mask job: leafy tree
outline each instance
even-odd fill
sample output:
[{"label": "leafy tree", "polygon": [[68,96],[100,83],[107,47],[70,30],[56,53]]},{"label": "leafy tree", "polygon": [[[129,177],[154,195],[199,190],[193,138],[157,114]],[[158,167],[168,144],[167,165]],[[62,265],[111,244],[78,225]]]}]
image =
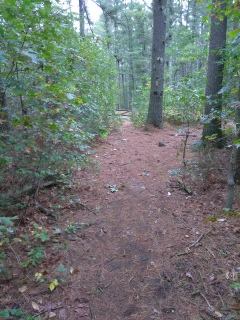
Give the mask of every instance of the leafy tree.
[{"label": "leafy tree", "polygon": [[80,38],[74,28],[72,15],[57,5],[49,1],[30,0],[5,0],[0,3],[0,15],[1,20],[0,31],[2,40],[0,44],[1,116],[0,148],[1,152],[0,161],[0,183],[1,195],[0,202],[2,207],[17,201],[22,196],[31,191],[37,196],[38,191],[46,180],[55,181],[57,176],[73,167],[77,167],[85,160],[85,156],[89,149],[88,143],[95,135],[108,131],[115,121],[114,113],[116,97],[114,62],[106,52],[104,43],[95,40],[89,37]]},{"label": "leafy tree", "polygon": [[[208,20],[205,16],[208,2],[198,3],[189,1],[187,8],[182,2],[169,0],[166,6],[167,22],[166,43],[164,80],[165,84],[164,93],[164,114],[167,119],[174,119],[182,121],[193,120],[199,119],[203,112],[203,106],[205,79],[205,73],[207,58],[207,48]],[[149,65],[151,49],[147,41],[146,43],[145,58],[145,73],[141,74],[140,82],[135,81],[135,88],[133,98],[133,107],[134,121],[136,120],[139,126],[139,120],[147,117],[147,106],[149,103],[146,92],[150,88],[148,85],[149,81]],[[144,20],[147,25],[146,30],[151,29],[150,11],[149,18]],[[191,102],[190,110],[188,110],[188,102]],[[138,68],[138,71],[133,74],[136,80],[136,75],[140,68]],[[145,39],[139,35],[137,39]],[[136,62],[135,55],[133,61]],[[191,94],[194,89],[194,95]]]},{"label": "leafy tree", "polygon": [[127,3],[121,0],[111,2],[102,0],[98,2],[103,11],[102,17],[97,25],[96,32],[107,40],[109,52],[110,52],[114,55],[118,72],[118,109],[131,109],[135,98],[136,90],[143,82],[143,79],[149,77],[150,73],[149,63],[150,57],[150,46],[151,40],[149,36],[149,32],[151,28],[152,12],[144,5],[136,1],[127,2]]}]

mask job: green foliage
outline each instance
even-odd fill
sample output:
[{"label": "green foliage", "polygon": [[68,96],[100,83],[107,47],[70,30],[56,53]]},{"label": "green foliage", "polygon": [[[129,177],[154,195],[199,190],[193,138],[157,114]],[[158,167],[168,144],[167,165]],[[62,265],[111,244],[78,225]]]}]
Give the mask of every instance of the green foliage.
[{"label": "green foliage", "polygon": [[36,230],[37,231],[32,231],[32,235],[34,235],[36,239],[40,239],[42,241],[40,242],[45,242],[49,240],[50,239],[50,235],[49,237],[47,230],[43,230],[38,224],[34,223],[34,227]]},{"label": "green foliage", "polygon": [[216,215],[212,215],[214,216],[207,217],[206,216],[205,221],[213,222],[218,221],[216,220],[220,217]]},{"label": "green foliage", "polygon": [[[15,217],[0,217],[0,245],[2,245],[4,243],[9,243],[10,241],[10,237],[14,234],[15,228],[13,228],[14,226],[14,222],[12,221],[17,219],[17,216],[13,216]],[[3,251],[0,255],[0,263],[2,263],[2,261],[5,257],[5,253]],[[5,270],[4,266],[3,269]]]},{"label": "green foliage", "polygon": [[77,227],[75,223],[72,222],[66,227],[65,232],[66,230],[67,234],[71,234],[74,233],[74,235],[77,231]]},{"label": "green foliage", "polygon": [[54,178],[69,167],[77,167],[83,163],[89,150],[89,141],[101,132],[107,132],[117,121],[114,113],[116,97],[115,74],[113,61],[106,52],[104,43],[97,42],[91,38],[80,39],[74,28],[72,16],[57,5],[46,1],[43,6],[38,0],[29,1],[5,0],[0,2],[0,15],[1,21],[0,32],[1,36],[0,51],[0,162],[0,210],[12,204],[12,199],[17,199],[31,186],[40,186],[46,178]]},{"label": "green foliage", "polygon": [[132,115],[132,120],[135,126],[139,128],[143,127],[146,122],[148,110],[150,91],[150,86],[149,82],[145,81],[141,81],[144,83],[140,85],[136,91],[133,102]]},{"label": "green foliage", "polygon": [[71,234],[76,234],[79,228],[80,229],[84,228],[89,227],[93,224],[89,223],[76,223],[72,222],[65,228],[65,232],[70,235]]},{"label": "green foliage", "polygon": [[25,312],[21,309],[2,309],[4,310],[0,310],[0,316],[4,319],[13,319],[14,316],[14,319],[33,320],[39,320],[43,319],[39,316],[28,316],[23,318]]},{"label": "green foliage", "polygon": [[66,273],[67,271],[67,270],[63,265],[59,265],[59,267],[57,269],[58,272],[62,273]]},{"label": "green foliage", "polygon": [[240,289],[240,283],[239,282],[235,282],[229,286],[231,287],[229,288],[233,288]]},{"label": "green foliage", "polygon": [[240,139],[237,139],[232,142],[237,146],[235,147],[240,148]]},{"label": "green foliage", "polygon": [[[180,82],[175,85],[170,86],[165,86],[164,95],[164,112],[165,116],[168,121],[181,122],[187,123],[188,122],[199,121],[203,111],[205,98],[204,93],[204,83],[203,74],[198,72],[192,75],[182,78]],[[150,86],[148,82],[144,85],[139,86],[134,99],[133,109],[132,114],[132,118],[133,122],[137,127],[141,127],[145,124],[148,110],[149,94]]]},{"label": "green foliage", "polygon": [[97,33],[107,41],[108,48],[116,60],[118,75],[118,109],[131,109],[133,100],[135,99],[135,91],[141,83],[142,77],[150,76],[150,58],[152,14],[151,9],[145,4],[134,1],[125,2],[122,0],[114,2],[106,1],[104,4],[105,10],[96,26]]},{"label": "green foliage", "polygon": [[44,251],[43,253],[44,248],[42,246],[39,246],[31,248],[29,252],[28,251],[28,256],[30,256],[30,258],[20,264],[24,267],[28,266],[30,264],[34,266],[40,264],[43,258],[45,258]]},{"label": "green foliage", "polygon": [[0,272],[1,274],[5,274],[7,273],[7,269],[4,264],[6,256],[6,253],[5,252],[1,252],[0,255]]},{"label": "green foliage", "polygon": [[205,98],[204,93],[204,89],[198,78],[201,75],[198,73],[192,76],[187,76],[183,78],[174,86],[169,86],[165,88],[165,94],[164,98],[165,106],[165,115],[168,120],[178,121],[186,123],[188,122],[199,121],[203,111],[204,104]]},{"label": "green foliage", "polygon": [[59,284],[57,279],[54,279],[50,282],[49,287],[50,291],[53,291]]},{"label": "green foliage", "polygon": [[16,317],[19,318],[17,317],[21,317],[25,314],[24,313],[21,309],[2,309],[4,310],[0,310],[0,316],[4,318],[5,319],[12,319],[12,316]]},{"label": "green foliage", "polygon": [[[15,217],[0,217],[0,231],[1,233],[5,233],[11,230],[7,229],[13,227],[14,224],[13,221],[14,220],[18,219],[17,216],[13,216]],[[0,238],[1,240],[1,235]]]}]

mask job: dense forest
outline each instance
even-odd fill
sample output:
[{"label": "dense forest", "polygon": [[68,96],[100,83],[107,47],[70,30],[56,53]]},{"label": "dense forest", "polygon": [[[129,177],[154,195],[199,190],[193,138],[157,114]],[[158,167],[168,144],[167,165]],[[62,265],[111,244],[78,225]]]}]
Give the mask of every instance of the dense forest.
[{"label": "dense forest", "polygon": [[[77,13],[73,9],[73,0],[1,0],[0,5],[0,208],[0,244],[9,244],[15,220],[23,222],[24,210],[32,206],[47,214],[54,215],[53,211],[43,205],[39,199],[40,191],[47,187],[69,184],[73,174],[89,165],[89,157],[92,153],[92,144],[99,139],[105,139],[112,131],[121,126],[122,120],[116,111],[127,110],[131,112],[131,119],[137,129],[147,129],[151,125],[161,129],[165,123],[182,124],[186,133],[193,122],[202,125],[202,139],[197,144],[204,148],[224,148],[227,142],[231,144],[232,152],[229,160],[227,209],[232,210],[235,185],[240,181],[240,36],[240,2],[236,0],[155,0],[151,1],[123,0],[94,0],[101,11],[98,21],[92,22],[93,13],[87,1],[79,0]],[[35,260],[27,259],[24,266],[38,264],[41,255]],[[0,270],[6,256],[4,252],[0,254]],[[4,308],[2,315],[10,319],[11,313]],[[56,284],[52,283],[53,290]]]},{"label": "dense forest", "polygon": [[[157,98],[155,107],[160,113],[159,127],[163,122],[162,109],[166,120],[193,121],[202,121],[206,124],[214,120],[231,121],[239,104],[239,1],[226,1],[223,6],[220,1],[167,1],[164,11],[166,29],[161,36],[162,27],[157,26],[152,40],[152,29],[154,21],[153,7],[145,2],[135,1],[99,1],[95,3],[103,10],[100,19],[94,25],[91,21],[91,13],[84,1],[79,1],[79,15],[71,11],[71,1],[29,1],[1,1],[1,165],[1,208],[11,204],[24,190],[37,189],[46,180],[81,164],[88,152],[88,142],[97,135],[105,135],[119,122],[114,113],[116,109],[132,110],[133,121],[138,126],[142,126],[146,121],[155,123],[148,113],[150,88],[158,81],[164,89],[164,94]],[[151,85],[151,57],[153,52],[158,55],[158,51],[152,48],[152,43],[164,43],[163,57],[152,57],[159,60],[161,66],[159,81],[152,77]],[[225,20],[225,30],[212,35],[212,43],[223,36],[222,42],[211,49],[215,56],[208,55],[210,27],[214,15],[217,28]],[[212,77],[207,80],[207,61],[219,67],[219,71],[208,68]],[[222,73],[217,83],[213,84],[214,72]],[[205,132],[205,136],[216,134],[216,128],[209,132]],[[214,105],[214,99],[218,101],[221,95],[220,105]],[[219,96],[211,99],[213,93]]]}]

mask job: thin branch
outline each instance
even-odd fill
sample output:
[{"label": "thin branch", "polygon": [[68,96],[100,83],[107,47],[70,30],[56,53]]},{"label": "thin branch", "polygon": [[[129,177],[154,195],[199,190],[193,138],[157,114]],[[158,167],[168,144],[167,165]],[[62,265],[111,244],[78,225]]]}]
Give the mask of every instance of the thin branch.
[{"label": "thin branch", "polygon": [[208,235],[212,230],[211,228],[210,230],[205,233],[202,233],[198,239],[190,245],[189,244],[188,248],[194,247],[202,240],[204,236]]}]

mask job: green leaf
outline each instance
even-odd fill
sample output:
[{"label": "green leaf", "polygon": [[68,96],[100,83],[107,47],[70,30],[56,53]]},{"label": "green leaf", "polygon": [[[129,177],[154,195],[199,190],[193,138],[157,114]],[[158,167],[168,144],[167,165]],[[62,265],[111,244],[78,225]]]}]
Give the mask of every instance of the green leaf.
[{"label": "green leaf", "polygon": [[235,288],[240,289],[240,283],[239,282],[235,282],[229,286],[231,287],[229,288]]},{"label": "green leaf", "polygon": [[9,165],[11,163],[12,159],[11,157],[2,157],[1,162],[1,167],[5,167]]},{"label": "green leaf", "polygon": [[0,316],[2,316],[2,317],[7,319],[10,318],[12,319],[11,315],[13,316],[20,317],[24,315],[24,312],[20,309],[3,309],[5,310],[0,310]]},{"label": "green leaf", "polygon": [[237,139],[233,141],[234,145],[236,145],[237,149],[238,148],[240,147],[240,139]]},{"label": "green leaf", "polygon": [[28,266],[32,261],[31,257],[30,259],[28,259],[22,262],[21,265],[24,267]]},{"label": "green leaf", "polygon": [[59,127],[55,124],[50,124],[48,125],[49,129],[54,130],[54,131],[59,129]]},{"label": "green leaf", "polygon": [[0,316],[2,316],[2,317],[7,319],[10,318],[10,314],[8,309],[3,309],[5,310],[0,310]]},{"label": "green leaf", "polygon": [[211,140],[215,140],[218,136],[218,134],[213,134],[210,136],[205,136],[205,138],[211,141]]},{"label": "green leaf", "polygon": [[229,36],[234,38],[238,36],[236,35],[238,35],[240,31],[240,27],[238,28],[228,32],[228,34]]},{"label": "green leaf", "polygon": [[58,280],[57,279],[53,279],[51,283],[50,282],[49,287],[50,291],[53,291],[54,290],[57,285],[58,287]]},{"label": "green leaf", "polygon": [[58,272],[65,273],[67,272],[67,270],[63,265],[59,265],[59,267],[57,269]]},{"label": "green leaf", "polygon": [[13,226],[13,224],[12,220],[15,220],[19,218],[16,216],[12,217],[0,217],[0,224],[2,224],[6,226]]},{"label": "green leaf", "polygon": [[11,316],[12,315],[19,317],[24,315],[24,312],[20,309],[10,309]]}]

